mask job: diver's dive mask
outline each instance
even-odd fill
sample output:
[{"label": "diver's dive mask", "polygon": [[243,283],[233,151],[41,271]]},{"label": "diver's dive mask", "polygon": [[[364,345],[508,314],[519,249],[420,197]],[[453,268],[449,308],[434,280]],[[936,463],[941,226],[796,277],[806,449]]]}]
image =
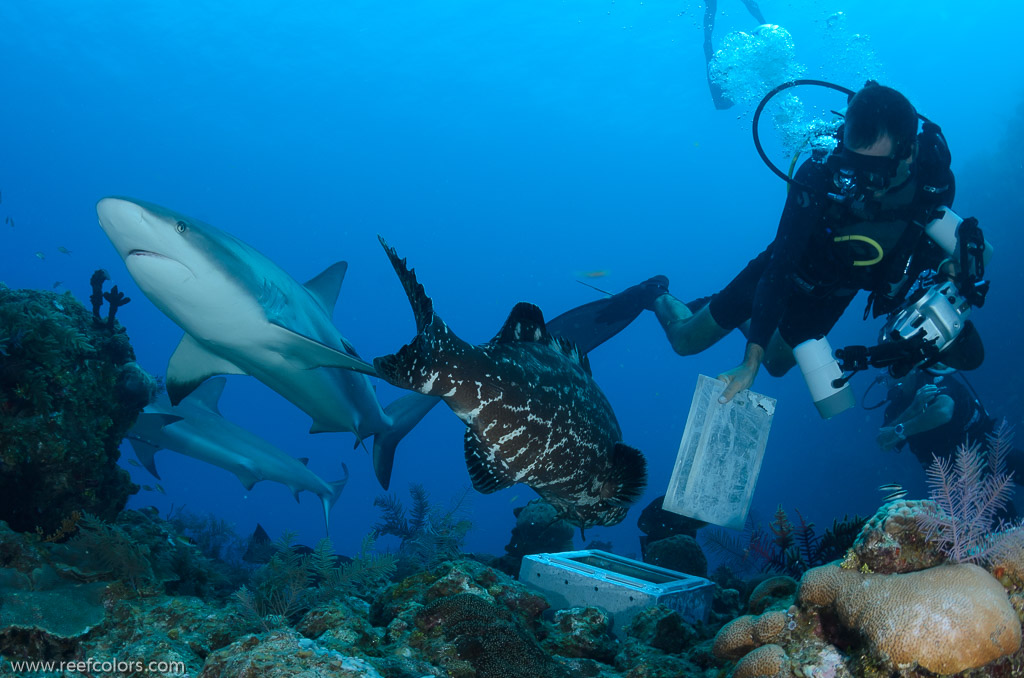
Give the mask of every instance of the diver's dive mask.
[{"label": "diver's dive mask", "polygon": [[900,159],[889,156],[873,156],[855,152],[841,146],[832,157],[834,168],[833,183],[837,191],[828,197],[841,204],[853,206],[862,206],[877,199],[877,194],[891,187],[898,174]]}]

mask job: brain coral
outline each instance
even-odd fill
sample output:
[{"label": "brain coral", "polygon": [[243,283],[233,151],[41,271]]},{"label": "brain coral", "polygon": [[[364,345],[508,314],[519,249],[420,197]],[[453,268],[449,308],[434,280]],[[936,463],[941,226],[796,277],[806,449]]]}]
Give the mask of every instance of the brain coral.
[{"label": "brain coral", "polygon": [[776,678],[783,675],[791,675],[788,669],[788,657],[784,649],[778,645],[770,644],[761,647],[749,653],[737,664],[732,678]]},{"label": "brain coral", "polygon": [[712,653],[717,657],[725,659],[735,659],[741,657],[761,645],[775,641],[785,629],[788,615],[782,611],[771,611],[758,616],[744,615],[723,626],[716,635],[713,644]]},{"label": "brain coral", "polygon": [[1021,626],[1002,586],[982,568],[971,564],[957,564],[936,567],[912,573],[887,575],[867,574],[830,565],[812,569],[804,575],[798,596],[801,604],[833,609],[842,625],[863,634],[880,657],[898,667],[907,667],[916,663],[934,673],[950,674],[982,666],[1019,649],[1021,645]]}]

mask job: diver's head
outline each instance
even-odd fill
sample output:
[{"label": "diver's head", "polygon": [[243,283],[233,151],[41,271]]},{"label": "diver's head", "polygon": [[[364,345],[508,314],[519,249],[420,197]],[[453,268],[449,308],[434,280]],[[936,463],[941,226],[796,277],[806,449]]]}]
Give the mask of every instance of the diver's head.
[{"label": "diver's head", "polygon": [[843,142],[836,154],[838,169],[835,179],[836,185],[842,195],[851,200],[876,198],[890,189],[904,184],[909,177],[916,149],[918,117],[915,108],[904,96],[894,89],[880,85],[874,81],[868,81],[865,86],[850,99],[843,128]]}]

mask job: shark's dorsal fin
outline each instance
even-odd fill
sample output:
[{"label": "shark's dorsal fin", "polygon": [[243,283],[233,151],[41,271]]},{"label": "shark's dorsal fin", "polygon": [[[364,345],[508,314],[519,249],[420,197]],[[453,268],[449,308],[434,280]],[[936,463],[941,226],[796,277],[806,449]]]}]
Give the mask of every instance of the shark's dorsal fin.
[{"label": "shark's dorsal fin", "polygon": [[331,347],[316,340],[296,332],[271,320],[270,325],[278,330],[274,343],[281,356],[300,369],[310,369],[318,367],[337,367],[351,370],[365,374],[376,376],[376,372],[372,366],[357,357]]},{"label": "shark's dorsal fin", "polygon": [[300,457],[302,458],[297,458],[297,462],[298,460],[302,465],[307,466],[308,466],[309,458],[307,457]]},{"label": "shark's dorsal fin", "polygon": [[208,380],[200,384],[188,397],[189,402],[197,406],[202,407],[220,416],[218,404],[227,381],[225,377],[217,377]]},{"label": "shark's dorsal fin", "polygon": [[534,342],[541,342],[546,343],[552,341],[546,329],[542,312],[537,306],[524,302],[520,302],[513,308],[501,329],[491,343]]},{"label": "shark's dorsal fin", "polygon": [[305,287],[326,311],[330,315],[335,307],[346,272],[348,264],[343,260],[330,266],[318,275],[305,283]]},{"label": "shark's dorsal fin", "polygon": [[172,405],[177,405],[204,381],[212,376],[224,374],[246,374],[239,367],[209,351],[190,335],[185,333],[171,357],[168,364],[166,386]]}]

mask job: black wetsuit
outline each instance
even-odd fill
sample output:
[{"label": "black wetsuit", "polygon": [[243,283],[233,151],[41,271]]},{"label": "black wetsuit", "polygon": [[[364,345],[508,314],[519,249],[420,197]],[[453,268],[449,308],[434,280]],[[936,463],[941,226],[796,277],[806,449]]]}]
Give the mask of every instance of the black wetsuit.
[{"label": "black wetsuit", "polygon": [[[953,413],[949,421],[928,431],[909,436],[899,447],[907,446],[923,466],[931,466],[934,456],[951,459],[959,446],[965,442],[985,444],[986,436],[992,433],[998,421],[988,414],[981,402],[975,397],[959,378],[952,376],[931,378],[930,382],[921,382],[917,388],[931,383],[938,387],[938,394],[947,396],[953,401]],[[883,415],[886,427],[911,405],[917,392],[911,388],[896,388],[890,389],[887,399],[889,403]],[[1011,449],[1006,458],[1007,470],[1013,472],[1017,484],[1024,484],[1024,452],[1018,449]]]},{"label": "black wetsuit", "polygon": [[943,167],[946,181],[926,184],[914,175],[886,193],[881,203],[865,210],[850,209],[827,196],[836,190],[833,184],[834,168],[831,162],[810,159],[802,165],[794,178],[810,190],[790,189],[774,241],[745,267],[722,291],[712,297],[709,308],[712,316],[723,329],[734,329],[750,319],[748,340],[765,348],[776,328],[790,347],[828,333],[860,289],[872,292],[875,316],[887,313],[901,301],[918,273],[938,266],[945,254],[925,235],[922,227],[930,221],[939,205],[951,206],[955,189],[951,171]]}]

